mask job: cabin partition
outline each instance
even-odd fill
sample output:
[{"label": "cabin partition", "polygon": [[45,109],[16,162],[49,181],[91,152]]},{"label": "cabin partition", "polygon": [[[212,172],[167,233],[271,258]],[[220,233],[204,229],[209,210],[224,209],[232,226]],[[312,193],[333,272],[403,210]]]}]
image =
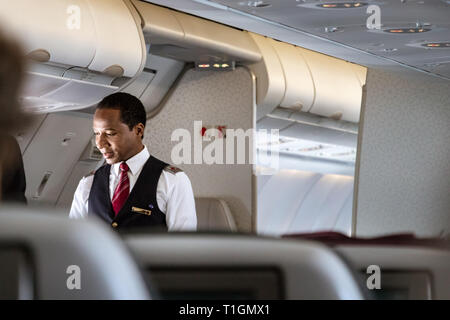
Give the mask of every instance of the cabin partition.
[{"label": "cabin partition", "polygon": [[356,179],[357,187],[356,215],[354,221],[353,231],[358,236],[371,236],[402,232],[412,232],[419,236],[436,236],[448,233],[450,228],[450,199],[449,195],[450,185],[450,82],[418,72],[406,71],[401,73],[376,69],[368,69],[366,104],[363,110],[363,119],[360,125],[359,158],[359,168]]},{"label": "cabin partition", "polygon": [[[215,135],[230,129],[246,131],[253,128],[254,114],[254,87],[251,73],[245,68],[239,67],[232,71],[200,71],[188,68],[172,91],[164,101],[160,112],[148,120],[144,136],[144,142],[152,155],[166,162],[180,167],[189,177],[192,185],[195,197],[213,197],[220,198],[226,201],[230,208],[239,231],[247,232],[252,230],[252,165],[248,162],[249,141],[246,137],[246,159],[244,164],[238,164],[235,156],[232,164],[226,159],[227,154],[231,152],[224,141],[232,137],[226,137],[218,135],[214,138],[208,134]],[[208,164],[208,154],[216,155],[208,148],[213,148],[213,142],[223,143],[223,151],[222,164],[216,163]],[[234,146],[236,152],[237,142]],[[183,144],[186,148],[182,150]]]}]

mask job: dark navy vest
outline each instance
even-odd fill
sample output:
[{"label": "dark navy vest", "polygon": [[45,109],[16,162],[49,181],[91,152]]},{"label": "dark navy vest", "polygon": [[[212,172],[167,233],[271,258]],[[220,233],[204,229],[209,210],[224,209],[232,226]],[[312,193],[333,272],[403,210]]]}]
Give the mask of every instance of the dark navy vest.
[{"label": "dark navy vest", "polygon": [[95,172],[93,183],[90,192],[88,203],[88,212],[90,216],[96,216],[110,224],[114,228],[120,230],[139,227],[140,228],[153,227],[159,231],[167,231],[166,216],[159,208],[157,202],[157,185],[162,171],[168,164],[152,156],[151,156],[144,165],[140,174],[127,200],[119,212],[116,217],[113,209],[110,195],[109,186],[111,165],[104,165]]}]

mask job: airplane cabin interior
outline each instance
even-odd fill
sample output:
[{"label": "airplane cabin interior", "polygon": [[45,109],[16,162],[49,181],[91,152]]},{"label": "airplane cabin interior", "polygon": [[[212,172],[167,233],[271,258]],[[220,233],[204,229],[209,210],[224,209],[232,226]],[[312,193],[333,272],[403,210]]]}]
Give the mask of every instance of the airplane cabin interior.
[{"label": "airplane cabin interior", "polygon": [[[268,0],[254,1],[226,0],[0,0],[0,30],[20,43],[27,58],[25,80],[21,89],[20,104],[33,121],[11,133],[20,147],[25,175],[27,206],[5,203],[0,208],[0,299],[133,299],[203,300],[429,300],[450,299],[450,146],[450,2],[441,0],[419,1]],[[80,180],[105,165],[105,157],[97,147],[92,125],[96,107],[103,98],[119,91],[135,96],[144,104],[147,120],[142,141],[150,154],[181,170],[189,177],[195,199],[197,232],[158,232],[143,228],[117,232],[112,226],[93,219],[69,219],[69,212]],[[81,290],[69,281],[81,269]]]}]

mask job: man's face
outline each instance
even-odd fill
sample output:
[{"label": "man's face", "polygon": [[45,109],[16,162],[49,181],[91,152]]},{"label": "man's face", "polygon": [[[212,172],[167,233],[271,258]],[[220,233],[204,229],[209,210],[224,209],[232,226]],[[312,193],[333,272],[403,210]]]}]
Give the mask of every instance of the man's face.
[{"label": "man's face", "polygon": [[141,151],[143,146],[141,137],[143,133],[144,128],[142,124],[137,124],[131,131],[126,123],[121,122],[120,111],[121,110],[105,108],[96,110],[93,121],[93,130],[95,135],[97,148],[101,151],[108,164],[113,164],[118,162],[125,161],[136,154]]}]

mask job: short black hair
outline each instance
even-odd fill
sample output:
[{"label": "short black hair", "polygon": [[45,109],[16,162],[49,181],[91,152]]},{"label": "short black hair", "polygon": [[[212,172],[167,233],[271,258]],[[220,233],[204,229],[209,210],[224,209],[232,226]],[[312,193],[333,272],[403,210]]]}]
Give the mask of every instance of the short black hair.
[{"label": "short black hair", "polygon": [[116,109],[120,110],[121,120],[124,124],[125,123],[131,131],[137,124],[142,123],[145,128],[146,122],[146,112],[144,107],[141,101],[136,97],[130,94],[123,92],[118,92],[107,96],[97,105],[96,109]]}]

